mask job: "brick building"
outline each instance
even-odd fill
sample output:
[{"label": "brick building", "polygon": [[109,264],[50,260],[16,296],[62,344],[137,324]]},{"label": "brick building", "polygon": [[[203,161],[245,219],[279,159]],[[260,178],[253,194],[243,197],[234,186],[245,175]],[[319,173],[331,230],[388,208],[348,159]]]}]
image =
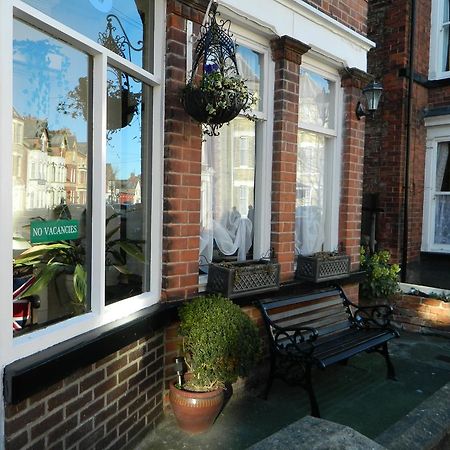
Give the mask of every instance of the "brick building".
[{"label": "brick building", "polygon": [[449,115],[448,18],[447,3],[441,0],[425,1],[369,1],[368,36],[376,43],[376,47],[369,52],[368,69],[385,87],[380,109],[374,119],[366,122],[366,141],[364,167],[364,194],[365,212],[363,234],[370,234],[370,217],[374,208],[378,210],[376,239],[379,247],[389,249],[395,261],[402,263],[404,280],[421,284],[436,282],[420,270],[431,262],[433,271],[438,271],[442,282],[446,277],[450,247],[448,194],[449,164],[448,157]]},{"label": "brick building", "polygon": [[[357,301],[365,121],[358,121],[354,109],[369,79],[365,56],[374,43],[367,38],[367,2],[363,0],[325,1],[277,0],[241,2],[230,0],[219,1],[220,16],[231,21],[231,31],[238,44],[238,65],[258,99],[254,122],[239,116],[221,130],[220,136],[202,139],[201,127],[184,112],[179,95],[190,73],[193,49],[209,2],[202,0],[83,1],[70,6],[64,1],[10,0],[0,2],[0,55],[4,95],[0,107],[0,133],[5,148],[13,148],[13,156],[0,165],[0,203],[4,213],[0,243],[0,287],[4,299],[19,295],[20,284],[33,274],[26,257],[38,242],[32,238],[40,220],[71,220],[77,236],[48,239],[42,244],[47,253],[60,239],[70,243],[56,258],[71,256],[50,269],[40,294],[41,308],[33,311],[33,317],[11,327],[12,302],[2,302],[0,331],[3,398],[0,416],[1,441],[7,449],[129,448],[156,424],[164,411],[164,389],[173,375],[172,361],[177,349],[175,336],[176,306],[205,290],[208,262],[225,258],[224,239],[237,247],[236,229],[245,224],[250,236],[243,257],[255,260],[273,254],[281,266],[281,294],[312,287],[294,279],[296,255],[343,248],[351,258],[351,274],[342,282],[348,295]],[[62,128],[87,151],[81,166],[75,157],[70,162],[70,188],[87,190],[87,197],[76,203],[27,190],[28,179],[39,186],[51,175],[46,141],[39,138]],[[140,179],[125,203],[116,193],[119,181]],[[242,297],[238,303],[258,322],[258,312],[250,306],[255,297]],[[23,131],[30,116],[38,126]],[[74,278],[82,286],[70,297]],[[15,263],[10,271],[11,249]],[[54,215],[64,209],[65,217]]]}]

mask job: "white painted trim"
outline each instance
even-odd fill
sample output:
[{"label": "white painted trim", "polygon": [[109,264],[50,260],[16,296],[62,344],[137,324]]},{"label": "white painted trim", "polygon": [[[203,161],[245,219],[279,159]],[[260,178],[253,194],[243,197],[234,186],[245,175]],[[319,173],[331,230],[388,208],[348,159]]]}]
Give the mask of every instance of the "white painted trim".
[{"label": "white painted trim", "polygon": [[442,27],[443,21],[443,0],[432,0],[431,15],[430,40],[430,49],[429,72],[429,79],[434,80],[442,79],[450,77],[450,71],[444,71],[441,69],[443,61],[442,62],[443,54],[443,31]]},{"label": "white painted trim", "polygon": [[366,37],[339,22],[303,1],[295,0],[275,0],[262,2],[255,0],[244,2],[240,0],[221,0],[219,8],[224,14],[233,19],[233,23],[237,24],[245,29],[251,29],[267,39],[271,39],[277,36],[287,35],[310,46],[323,55],[333,55],[333,59],[344,66],[357,68],[365,71],[367,67],[366,53],[376,45]]},{"label": "white painted trim", "polygon": [[[2,88],[2,98],[0,102],[0,128],[1,144],[3,149],[11,149],[13,144],[12,133],[12,112],[13,54],[12,42],[13,38],[13,24],[12,19],[13,13],[12,0],[1,0],[0,5],[0,73]],[[13,310],[12,301],[0,301],[0,341],[1,345],[0,360],[0,448],[4,447],[5,405],[3,399],[3,386],[4,362],[2,356],[4,349],[11,347],[13,337],[12,326],[12,314]],[[12,221],[12,214],[6,214],[5,211],[12,211],[12,183],[0,183],[0,209],[3,213],[2,217],[0,239],[0,258],[2,268],[12,259],[12,245],[11,238],[13,230]],[[13,278],[11,270],[0,270],[0,299],[11,299]],[[6,180],[12,179],[12,152],[5,151],[1,158],[0,171],[0,180]]]},{"label": "white painted trim", "polygon": [[[425,119],[425,124],[427,127],[427,135],[425,159],[425,171],[424,188],[423,207],[422,236],[421,251],[427,252],[444,253],[450,253],[450,245],[438,244],[434,243],[435,224],[435,182],[438,144],[442,142],[450,142],[450,116],[438,116]],[[445,124],[445,118],[447,118],[447,122]]]},{"label": "white painted trim", "polygon": [[[0,302],[0,340],[2,347],[0,354],[0,367],[12,362],[121,318],[157,302],[160,298],[162,232],[161,215],[157,212],[162,210],[163,148],[164,87],[160,84],[164,77],[164,45],[154,44],[154,74],[149,73],[113,53],[87,38],[43,14],[19,0],[0,0],[0,57],[3,93],[0,105],[0,128],[3,148],[12,148],[11,112],[12,108],[12,11],[19,18],[46,31],[94,57],[94,70],[96,87],[94,91],[94,102],[93,155],[92,162],[95,175],[92,180],[93,200],[92,235],[97,247],[93,247],[92,264],[97,270],[92,280],[92,312],[87,313],[14,338],[12,331],[12,302]],[[111,63],[153,87],[152,144],[152,220],[150,237],[152,241],[151,260],[151,291],[104,307],[104,290],[102,280],[104,272],[105,182],[106,152],[106,63]],[[0,237],[0,262],[11,261],[12,214],[4,214]],[[165,26],[165,12],[162,2],[155,1],[155,42],[163,41]],[[12,211],[12,183],[0,183],[0,205],[4,211]],[[12,298],[12,271],[2,270],[0,274],[0,293],[5,298]],[[12,158],[5,157],[0,165],[0,176],[5,180],[12,180]]]},{"label": "white painted trim", "polygon": [[[104,289],[105,271],[105,249],[106,213],[105,209],[106,189],[106,162],[107,146],[105,138],[107,130],[107,73],[108,61],[105,55],[101,54],[94,58],[93,79],[93,119],[92,142],[92,153],[91,157],[92,165],[90,180],[92,184],[91,210],[92,214],[91,231],[92,240],[91,251],[91,308],[93,313],[100,317],[105,311],[105,293]],[[93,276],[93,268],[98,272],[98,276]]]}]

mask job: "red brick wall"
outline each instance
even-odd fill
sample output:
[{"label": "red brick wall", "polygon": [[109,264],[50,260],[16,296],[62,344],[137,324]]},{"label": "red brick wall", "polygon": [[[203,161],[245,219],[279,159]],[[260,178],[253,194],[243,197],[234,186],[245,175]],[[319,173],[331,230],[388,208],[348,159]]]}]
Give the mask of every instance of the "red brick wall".
[{"label": "red brick wall", "polygon": [[360,262],[361,220],[362,185],[364,149],[364,120],[358,120],[355,113],[355,107],[361,95],[361,90],[369,81],[366,73],[353,69],[349,69],[342,73],[342,86],[344,90],[344,124],[341,181],[341,191],[339,215],[339,241],[345,251],[351,258],[351,270],[358,270]]},{"label": "red brick wall", "polygon": [[350,28],[359,32],[364,35],[367,33],[367,25],[366,21],[367,17],[368,4],[368,0],[306,0],[304,1],[316,7],[323,12]]},{"label": "red brick wall", "polygon": [[[379,112],[377,112],[374,120],[366,119],[366,140],[364,164],[364,194],[379,194],[379,207],[383,209],[378,218],[377,229],[378,244],[382,248],[390,250],[394,261],[399,263],[402,253],[403,229],[403,214],[406,154],[407,110],[408,80],[404,75],[409,59],[410,1],[404,0],[397,1],[371,0],[369,4],[368,37],[376,42],[377,47],[369,52],[368,63],[368,71],[383,83],[384,90]],[[423,113],[428,101],[428,91],[417,83],[413,86],[411,126],[410,165],[410,175],[408,185],[409,200],[408,229],[408,260],[418,259],[421,244],[425,143],[425,131],[423,121]],[[430,11],[430,2],[419,0],[416,4],[416,16],[414,73],[426,78],[428,74]]]},{"label": "red brick wall", "polygon": [[409,295],[402,295],[392,301],[394,309],[393,321],[396,326],[407,331],[415,332],[439,334],[450,338],[450,303],[435,299]]},{"label": "red brick wall", "polygon": [[109,449],[125,449],[133,445],[155,426],[163,411],[162,393],[163,389],[163,360],[164,346],[162,333],[150,335],[131,344],[92,365],[79,369],[76,373],[16,405],[7,405],[5,413],[5,447],[10,450],[67,449],[71,448],[104,450]]}]

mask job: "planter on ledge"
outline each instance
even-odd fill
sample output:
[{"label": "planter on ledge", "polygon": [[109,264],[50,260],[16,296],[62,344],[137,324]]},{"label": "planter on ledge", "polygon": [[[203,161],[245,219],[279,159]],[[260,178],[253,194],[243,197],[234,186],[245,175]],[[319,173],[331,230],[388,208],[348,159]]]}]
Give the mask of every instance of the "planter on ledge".
[{"label": "planter on ledge", "polygon": [[250,261],[211,263],[209,266],[207,288],[208,292],[215,292],[220,293],[229,298],[234,298],[246,295],[278,290],[280,284],[279,280],[280,270],[279,264],[268,260],[250,260]]},{"label": "planter on ledge", "polygon": [[298,255],[297,260],[296,279],[306,280],[314,282],[319,282],[344,278],[348,276],[350,269],[350,256],[343,254],[337,254],[330,252],[320,252],[310,256]]}]

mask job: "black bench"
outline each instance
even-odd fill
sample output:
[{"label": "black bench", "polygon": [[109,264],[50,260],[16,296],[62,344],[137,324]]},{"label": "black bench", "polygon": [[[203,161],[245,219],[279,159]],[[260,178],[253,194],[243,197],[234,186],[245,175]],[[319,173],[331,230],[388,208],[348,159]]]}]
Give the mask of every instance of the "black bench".
[{"label": "black bench", "polygon": [[388,305],[378,305],[361,307],[351,302],[339,286],[305,294],[265,300],[259,302],[269,336],[271,361],[269,378],[264,395],[266,399],[274,378],[279,377],[290,383],[300,384],[308,392],[312,416],[321,417],[311,381],[311,370],[313,366],[323,369],[337,363],[344,363],[351,357],[362,352],[378,352],[384,356],[387,367],[387,377],[395,380],[395,372],[389,356],[387,342],[399,334],[389,326],[389,319],[393,309]]}]

